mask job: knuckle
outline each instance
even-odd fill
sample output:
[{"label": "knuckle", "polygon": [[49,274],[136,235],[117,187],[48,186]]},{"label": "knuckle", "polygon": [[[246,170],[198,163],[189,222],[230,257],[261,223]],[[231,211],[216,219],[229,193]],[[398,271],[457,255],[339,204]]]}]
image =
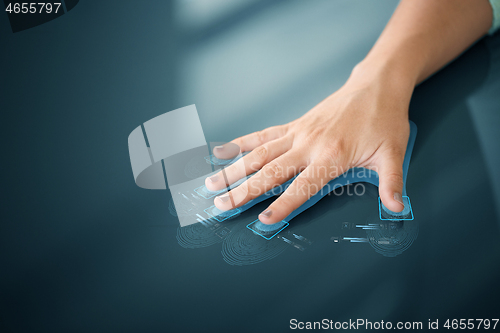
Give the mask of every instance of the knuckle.
[{"label": "knuckle", "polygon": [[315,128],[317,129],[314,129],[310,132],[308,134],[305,138],[304,143],[307,145],[312,145],[317,142],[323,131],[323,130],[319,128]]},{"label": "knuckle", "polygon": [[316,161],[321,165],[329,169],[331,169],[337,167],[339,164],[339,157],[336,155],[326,153],[328,154],[323,154],[322,156],[318,157]]},{"label": "knuckle", "polygon": [[[337,170],[337,168],[343,168],[347,161],[348,157],[342,144],[334,142],[327,145],[324,149],[324,153],[318,157],[318,162],[323,165],[327,166],[329,169],[333,169]],[[330,170],[333,171],[335,170]]]},{"label": "knuckle", "polygon": [[314,163],[309,166],[309,172],[308,177],[313,177],[317,179],[325,179],[329,177],[329,176],[336,167],[327,160],[331,157],[325,156],[327,157],[320,157],[316,159],[315,159]]},{"label": "knuckle", "polygon": [[260,146],[255,149],[255,151],[256,155],[262,160],[266,160],[269,153],[268,150],[268,148],[264,146]]},{"label": "knuckle", "polygon": [[269,178],[278,179],[282,178],[284,175],[284,170],[282,165],[278,162],[273,161],[266,165],[263,169],[264,176]]},{"label": "knuckle", "polygon": [[333,141],[326,144],[325,150],[329,156],[330,156],[335,159],[340,159],[343,155],[345,151],[345,146],[343,142],[339,140],[335,141]]},{"label": "knuckle", "polygon": [[297,188],[301,189],[302,188],[307,188],[311,186],[312,184],[312,183],[309,177],[305,177],[305,176],[303,177],[297,177],[296,182],[296,184]]},{"label": "knuckle", "polygon": [[284,136],[288,131],[289,125],[287,124],[283,125],[277,126],[276,127],[277,132],[281,135],[279,136]]},{"label": "knuckle", "polygon": [[266,137],[267,135],[265,130],[260,130],[262,131],[257,131],[256,134],[257,139],[258,143],[262,145],[263,144],[266,142]]},{"label": "knuckle", "polygon": [[261,166],[261,163],[257,161],[253,161],[249,163],[248,168],[252,171],[250,172],[255,172],[259,170]]},{"label": "knuckle", "polygon": [[265,131],[267,131],[274,134],[273,137],[283,137],[288,131],[288,124],[284,124],[286,125],[279,125],[270,127]]}]

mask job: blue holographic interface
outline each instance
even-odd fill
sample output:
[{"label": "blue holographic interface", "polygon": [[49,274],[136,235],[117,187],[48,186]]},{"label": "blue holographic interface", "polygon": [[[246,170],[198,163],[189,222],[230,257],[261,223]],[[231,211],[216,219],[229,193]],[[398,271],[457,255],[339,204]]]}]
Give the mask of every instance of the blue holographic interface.
[{"label": "blue holographic interface", "polygon": [[203,185],[193,190],[201,196],[206,199],[212,198],[213,197],[220,193],[227,191],[227,189],[223,189],[219,191],[209,191],[205,185]]},{"label": "blue holographic interface", "polygon": [[261,222],[258,219],[247,225],[247,228],[254,232],[256,234],[268,240],[272,239],[275,236],[289,225],[289,223],[284,221],[281,221],[271,225],[268,225]]},{"label": "blue holographic interface", "polygon": [[237,215],[241,212],[241,210],[237,208],[231,210],[225,211],[219,209],[214,205],[210,207],[209,207],[204,210],[207,214],[217,220],[217,221],[221,222]]},{"label": "blue holographic interface", "polygon": [[233,158],[231,159],[220,159],[216,157],[216,156],[212,154],[204,157],[206,163],[219,166],[223,166],[228,165],[235,162],[241,158],[242,157],[248,154],[250,152],[245,152],[239,154]]},{"label": "blue holographic interface", "polygon": [[276,237],[281,239],[286,243],[301,251],[305,251],[305,247],[283,236],[278,235]]},{"label": "blue holographic interface", "polygon": [[408,196],[403,196],[402,199],[403,199],[404,207],[403,211],[399,212],[395,212],[391,211],[382,204],[380,197],[378,198],[379,204],[379,214],[380,220],[400,221],[403,220],[413,220],[414,216],[412,210],[410,200]]},{"label": "blue holographic interface", "polygon": [[204,158],[208,164],[217,165],[225,165],[229,164],[232,160],[228,160],[220,159],[216,157],[213,155],[208,155],[210,156],[205,156]]}]

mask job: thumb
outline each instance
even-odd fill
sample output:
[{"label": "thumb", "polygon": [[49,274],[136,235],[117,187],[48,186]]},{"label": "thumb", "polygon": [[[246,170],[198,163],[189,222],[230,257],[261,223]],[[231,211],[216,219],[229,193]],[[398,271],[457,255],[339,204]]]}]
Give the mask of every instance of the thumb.
[{"label": "thumb", "polygon": [[393,152],[383,155],[378,166],[379,168],[379,195],[384,206],[394,212],[401,212],[404,208],[404,204],[402,199],[403,181],[403,172],[402,167],[404,159],[404,154]]}]

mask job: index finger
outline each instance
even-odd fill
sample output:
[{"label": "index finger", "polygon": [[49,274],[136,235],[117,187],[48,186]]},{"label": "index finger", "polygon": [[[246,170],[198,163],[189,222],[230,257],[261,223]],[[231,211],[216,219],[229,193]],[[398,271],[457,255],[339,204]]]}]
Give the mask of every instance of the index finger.
[{"label": "index finger", "polygon": [[261,131],[259,131],[237,138],[226,144],[220,146],[214,147],[213,154],[218,158],[224,159],[227,153],[226,150],[230,151],[234,150],[234,144],[240,149],[234,156],[240,151],[243,152],[250,151],[266,143],[282,137],[286,134],[287,126],[285,125],[280,125],[267,128]]},{"label": "index finger", "polygon": [[259,220],[265,224],[273,224],[283,220],[315,194],[321,190],[329,181],[337,177],[343,173],[343,165],[335,164],[332,165],[328,158],[320,158],[312,162],[301,174],[299,174],[283,194],[277,199],[265,210],[259,216]]}]

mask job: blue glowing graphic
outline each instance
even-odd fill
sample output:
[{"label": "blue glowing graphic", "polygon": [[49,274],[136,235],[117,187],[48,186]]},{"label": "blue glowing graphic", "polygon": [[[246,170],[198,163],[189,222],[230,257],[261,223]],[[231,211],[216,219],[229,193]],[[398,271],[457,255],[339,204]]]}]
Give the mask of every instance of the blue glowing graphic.
[{"label": "blue glowing graphic", "polygon": [[292,233],[292,234],[295,238],[304,242],[309,245],[313,244],[311,243],[313,242],[303,236],[295,234],[296,233]]},{"label": "blue glowing graphic", "polygon": [[[319,191],[303,204],[284,219],[283,222],[288,222],[295,217],[315,204],[327,194],[343,186],[359,182],[363,182],[370,183],[378,187],[379,184],[377,172],[368,169],[356,167],[349,170],[345,173],[329,182]],[[406,182],[410,159],[416,137],[417,131],[416,125],[410,121],[410,136],[408,142],[403,164],[403,196],[407,198],[406,193]],[[254,199],[240,207],[241,211],[244,211],[258,203],[282,192],[290,185],[297,176],[263,194],[259,197]],[[249,224],[249,229],[267,239],[258,232],[252,229]],[[410,206],[411,217],[413,220],[413,214]]]},{"label": "blue glowing graphic", "polygon": [[231,231],[231,230],[226,227],[224,228],[223,228],[217,231],[215,234],[222,239],[226,237]]},{"label": "blue glowing graphic", "polygon": [[281,236],[277,236],[277,238],[281,238],[283,241],[297,249],[301,251],[304,251],[305,249],[305,247],[292,241],[285,237]]},{"label": "blue glowing graphic", "polygon": [[[245,176],[218,191],[211,191],[204,185],[205,178],[221,170],[225,181],[229,182],[223,169],[251,152],[242,153],[237,145],[224,144],[230,151],[221,151],[218,145],[212,149],[221,153],[221,157],[231,159],[220,159],[212,155],[206,156],[208,151],[212,150],[205,140],[197,112],[193,105],[166,113],[147,122],[135,129],[129,137],[129,149],[133,174],[138,186],[149,189],[169,189],[172,197],[167,210],[179,219],[180,227],[177,232],[177,241],[184,248],[201,248],[222,242],[222,255],[225,261],[232,265],[246,265],[253,264],[276,257],[288,248],[294,248],[302,252],[313,242],[297,233],[295,228],[288,225],[292,219],[317,203],[325,196],[339,189],[343,190],[344,186],[362,182],[379,185],[378,175],[375,171],[359,167],[353,168],[331,181],[301,206],[280,222],[272,225],[267,225],[251,218],[240,223],[232,223],[238,219],[227,221],[265,200],[281,194],[294,181],[295,177],[237,208],[227,211],[219,210],[213,203],[213,198],[240,185],[252,175]],[[331,237],[333,243],[369,243],[377,252],[387,256],[395,256],[406,250],[418,236],[418,224],[413,221],[414,217],[409,198],[406,194],[406,181],[409,164],[417,132],[416,125],[410,121],[410,135],[403,164],[403,197],[405,208],[401,213],[392,212],[386,209],[379,200],[379,216],[373,216],[379,223],[370,223],[360,224],[338,221],[343,231],[367,233],[363,235],[352,235],[348,237]],[[189,131],[184,127],[176,125],[182,120],[182,124],[190,124]],[[165,145],[165,142],[175,142],[175,145]]]},{"label": "blue glowing graphic", "polygon": [[176,237],[179,245],[185,248],[192,248],[190,249],[207,247],[222,242],[222,239],[211,230],[204,225],[199,223],[198,223],[183,227],[178,227]]},{"label": "blue glowing graphic", "polygon": [[356,224],[354,229],[366,231],[366,237],[350,237],[346,236],[342,237],[331,237],[330,239],[335,243],[340,243],[341,241],[351,243],[368,243],[378,253],[387,257],[394,257],[404,252],[411,246],[418,236],[419,228],[418,222],[414,220],[400,220],[396,221],[390,220],[387,220],[376,223]]},{"label": "blue glowing graphic", "polygon": [[268,240],[272,239],[275,236],[289,225],[289,223],[284,221],[281,221],[274,224],[268,225],[261,222],[258,219],[247,225],[247,228],[252,231],[256,234]]},{"label": "blue glowing graphic", "polygon": [[398,221],[405,220],[413,220],[414,218],[409,197],[407,196],[403,196],[404,209],[400,212],[395,212],[391,211],[382,204],[380,197],[378,198],[379,204],[379,214],[380,220]]},{"label": "blue glowing graphic", "polygon": [[402,221],[395,221],[385,222],[381,228],[373,229],[366,229],[367,237],[371,246],[374,248],[377,253],[387,257],[394,257],[406,251],[413,243],[418,236],[419,228],[418,222],[411,220],[406,220]]},{"label": "blue glowing graphic", "polygon": [[219,209],[214,205],[204,210],[207,214],[215,219],[220,222],[224,221],[230,218],[235,216],[241,212],[238,208],[232,210],[226,211],[221,210]]},{"label": "blue glowing graphic", "polygon": [[213,165],[221,166],[225,166],[233,163],[240,159],[242,157],[248,154],[250,152],[245,152],[239,154],[235,157],[231,159],[220,159],[216,157],[216,156],[212,154],[204,157],[206,163]]},{"label": "blue glowing graphic", "polygon": [[267,240],[261,237],[257,237],[248,231],[243,223],[235,226],[227,236],[223,240],[221,253],[225,262],[231,265],[238,266],[242,266],[256,264],[275,258],[286,250],[290,245],[276,238],[271,240]]},{"label": "blue glowing graphic", "polygon": [[193,190],[202,197],[206,199],[208,199],[214,197],[218,194],[226,191],[226,189],[225,189],[218,191],[212,191],[208,190],[206,186],[204,185],[201,186]]}]

